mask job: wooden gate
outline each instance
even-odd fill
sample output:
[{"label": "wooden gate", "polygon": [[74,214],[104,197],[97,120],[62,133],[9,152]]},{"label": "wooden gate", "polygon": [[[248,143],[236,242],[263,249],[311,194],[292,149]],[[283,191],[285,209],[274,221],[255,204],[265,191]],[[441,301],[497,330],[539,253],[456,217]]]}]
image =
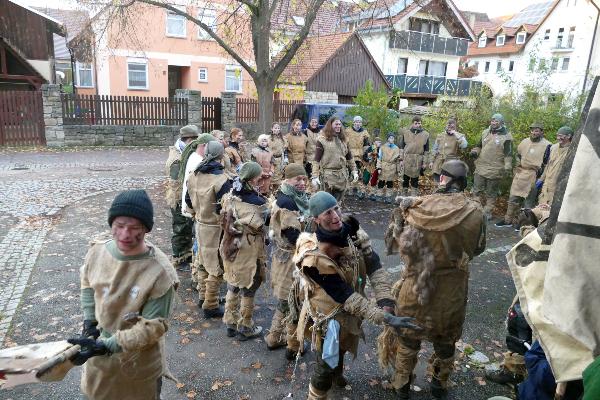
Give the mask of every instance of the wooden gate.
[{"label": "wooden gate", "polygon": [[222,103],[221,98],[217,97],[202,97],[202,123],[201,132],[209,132],[213,130],[218,130],[222,129],[221,112]]},{"label": "wooden gate", "polygon": [[0,91],[0,146],[46,145],[41,91]]}]

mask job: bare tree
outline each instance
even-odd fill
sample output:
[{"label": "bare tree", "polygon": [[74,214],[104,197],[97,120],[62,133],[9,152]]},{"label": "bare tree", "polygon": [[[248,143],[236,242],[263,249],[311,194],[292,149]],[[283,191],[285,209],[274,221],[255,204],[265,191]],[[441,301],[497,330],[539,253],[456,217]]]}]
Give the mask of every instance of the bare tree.
[{"label": "bare tree", "polygon": [[[273,113],[273,93],[279,77],[292,59],[309,33],[317,15],[326,0],[187,0],[185,8],[163,0],[106,0],[98,1],[78,0],[88,8],[96,8],[110,17],[104,19],[109,23],[117,23],[122,31],[124,26],[132,23],[132,18],[137,18],[136,13],[131,11],[141,4],[161,8],[183,17],[201,28],[234,60],[249,74],[253,81],[257,91],[259,107],[259,126],[265,132],[270,130]],[[219,15],[218,23],[209,25],[196,10],[210,9],[212,5],[219,10],[225,10]],[[296,29],[284,32],[278,26],[279,32],[274,32],[273,21],[289,21],[296,18]],[[135,34],[130,28],[126,30],[134,34],[128,35],[130,41]],[[274,52],[278,52],[278,57],[270,60]],[[138,43],[143,43],[143,38],[137,37]]]}]

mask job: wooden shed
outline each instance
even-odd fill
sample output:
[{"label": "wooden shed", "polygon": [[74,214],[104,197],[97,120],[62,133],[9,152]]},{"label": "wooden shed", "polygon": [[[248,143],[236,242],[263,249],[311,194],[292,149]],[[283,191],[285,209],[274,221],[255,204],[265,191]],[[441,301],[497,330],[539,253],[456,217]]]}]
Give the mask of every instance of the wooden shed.
[{"label": "wooden shed", "polygon": [[336,93],[339,103],[352,103],[353,99],[364,86],[368,80],[372,81],[376,89],[384,88],[391,89],[388,82],[359,35],[353,32],[309,37],[298,51],[295,57],[285,70],[280,78],[280,83],[284,85],[303,85],[306,91]]}]

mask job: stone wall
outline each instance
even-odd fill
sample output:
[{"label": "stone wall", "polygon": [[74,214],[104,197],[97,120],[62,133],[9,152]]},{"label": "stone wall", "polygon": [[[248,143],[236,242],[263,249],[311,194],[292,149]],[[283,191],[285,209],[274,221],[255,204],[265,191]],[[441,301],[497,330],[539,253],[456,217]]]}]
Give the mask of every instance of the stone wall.
[{"label": "stone wall", "polygon": [[338,97],[337,93],[333,92],[326,92],[304,91],[304,99],[306,103],[319,103],[338,104]]},{"label": "stone wall", "polygon": [[[59,85],[42,85],[42,93],[46,140],[48,147],[75,146],[97,146],[101,145],[114,146],[156,145],[161,146],[173,145],[178,135],[180,126],[151,125],[147,126],[119,125],[64,125],[62,118],[62,106],[60,100],[60,94]],[[179,89],[175,92],[178,98],[188,98],[188,123],[201,127],[202,115],[201,92],[193,90]]]},{"label": "stone wall", "polygon": [[236,100],[237,94],[229,92],[222,92],[221,95],[222,104],[221,109],[221,119],[222,131],[229,132],[232,128],[237,127],[236,118],[237,120],[236,105]]}]

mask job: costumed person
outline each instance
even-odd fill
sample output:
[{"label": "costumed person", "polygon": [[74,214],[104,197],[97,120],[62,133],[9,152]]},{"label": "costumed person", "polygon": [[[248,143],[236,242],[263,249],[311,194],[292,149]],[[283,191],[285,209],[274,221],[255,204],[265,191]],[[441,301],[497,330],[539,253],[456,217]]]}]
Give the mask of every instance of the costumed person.
[{"label": "costumed person", "polygon": [[242,145],[245,139],[244,133],[241,129],[237,128],[232,128],[229,136],[228,145],[225,149],[225,154],[229,161],[231,165],[231,173],[236,174],[240,167],[246,160]]},{"label": "costumed person", "polygon": [[414,317],[424,330],[419,332],[407,331],[397,335],[386,328],[377,341],[380,366],[393,370],[392,386],[398,391],[399,399],[409,399],[411,382],[422,340],[432,342],[434,350],[428,364],[428,373],[431,377],[431,392],[434,398],[446,398],[450,374],[454,369],[455,342],[461,338],[466,310],[469,277],[468,266],[471,259],[485,250],[486,226],[480,203],[469,199],[463,192],[467,184],[468,166],[460,160],[450,160],[443,164],[440,177],[440,190],[432,195],[421,197],[406,197],[401,200],[400,206],[393,211],[392,220],[385,235],[388,253],[400,253],[405,266],[400,279],[394,286],[396,297],[396,314]]},{"label": "costumed person", "polygon": [[287,143],[281,132],[281,126],[277,123],[273,123],[269,137],[269,142],[268,146],[273,155],[274,165],[274,174],[271,180],[271,184],[273,188],[277,188],[281,181],[283,176],[283,170],[288,163],[287,150]]},{"label": "costumed person", "polygon": [[[362,176],[363,172],[363,154],[370,145],[370,136],[367,130],[363,128],[363,118],[357,115],[353,117],[353,122],[352,126],[345,129],[345,135],[348,141],[348,144],[354,160],[359,176]],[[364,186],[360,180],[356,182],[353,182],[351,195],[361,198],[365,198],[365,193]]]},{"label": "costumed person", "polygon": [[251,161],[257,162],[261,167],[263,171],[258,185],[260,194],[266,196],[270,193],[272,176],[274,175],[274,159],[273,154],[268,147],[269,143],[269,135],[262,134],[258,136],[257,147],[253,148],[251,152]]},{"label": "costumed person", "polygon": [[312,173],[312,162],[314,161],[314,157],[316,146],[317,139],[321,130],[319,126],[318,118],[311,118],[305,133],[308,139],[305,151],[306,157],[305,168],[309,177]]},{"label": "costumed person", "polygon": [[253,320],[254,304],[254,297],[264,278],[266,258],[265,239],[265,225],[268,221],[269,213],[266,198],[260,195],[257,190],[262,174],[262,167],[257,162],[245,162],[240,169],[239,176],[233,183],[233,190],[224,196],[222,200],[221,222],[224,234],[219,251],[223,262],[225,272],[224,276],[227,283],[227,290],[224,316],[223,321],[226,326],[228,338],[237,336],[238,340],[243,341],[259,336],[262,332],[262,327],[255,325]]},{"label": "costumed person", "polygon": [[293,163],[304,164],[306,160],[306,149],[308,141],[308,137],[302,131],[302,123],[300,119],[294,119],[291,123],[291,130],[285,137],[287,145],[287,152],[289,163]]},{"label": "costumed person", "polygon": [[[219,306],[219,293],[221,284],[223,280],[223,270],[222,261],[219,255],[219,248],[222,231],[219,218],[220,210],[220,200],[231,188],[231,181],[224,172],[224,168],[221,161],[224,155],[223,145],[217,141],[210,141],[206,146],[204,159],[190,176],[188,182],[188,195],[185,200],[193,212],[195,220],[195,233],[198,240],[198,262],[203,275],[199,277],[198,295],[199,297],[198,306],[202,308],[204,318],[219,318],[223,317],[223,311]],[[203,281],[203,287],[199,283]]]},{"label": "costumed person", "polygon": [[[392,203],[394,196],[393,192],[394,182],[398,179],[400,167],[399,164],[401,153],[400,149],[395,143],[395,134],[388,134],[387,142],[380,147],[377,160],[378,182],[378,192],[376,200],[388,203]],[[390,193],[387,193],[388,189]]]},{"label": "costumed person", "polygon": [[382,139],[378,136],[373,140],[373,144],[368,147],[363,156],[363,161],[364,159],[366,173],[363,178],[369,200],[373,201],[377,200],[376,195],[379,177],[379,172],[377,168],[379,157],[379,152],[382,145]]},{"label": "costumed person", "polygon": [[476,158],[475,165],[473,189],[473,193],[479,197],[482,205],[484,204],[484,212],[488,221],[492,219],[492,214],[498,194],[500,182],[503,176],[511,174],[512,168],[512,145],[513,139],[505,124],[503,115],[497,113],[493,115],[490,122],[490,126],[483,131],[480,142],[471,151],[471,157]]},{"label": "costumed person", "polygon": [[[221,130],[214,130],[209,133],[217,139],[223,146],[225,148],[228,146],[228,142],[226,138],[226,132]],[[223,157],[221,161],[223,165],[226,172],[231,170],[231,165],[230,161],[228,157]]]},{"label": "costumed person", "polygon": [[173,266],[177,268],[187,268],[191,260],[192,256],[193,222],[191,218],[186,217],[181,213],[182,205],[182,182],[178,179],[181,162],[181,157],[185,147],[198,137],[198,128],[194,125],[186,125],[180,129],[179,137],[173,146],[169,146],[169,155],[165,167],[167,178],[166,199],[167,203],[171,210],[172,220],[172,233],[171,238],[172,258]]},{"label": "costumed person", "polygon": [[286,358],[293,360],[301,347],[296,337],[296,321],[291,320],[286,323],[284,319],[289,319],[289,305],[288,300],[293,281],[293,273],[295,269],[293,261],[293,256],[300,233],[304,231],[309,218],[309,200],[306,190],[308,179],[307,174],[302,164],[291,163],[285,167],[285,178],[276,194],[276,199],[271,207],[270,230],[273,242],[273,248],[271,258],[271,282],[274,296],[277,300],[277,307],[273,316],[270,330],[265,339],[268,349],[273,350],[287,345]]},{"label": "costumed person", "polygon": [[152,230],[154,221],[152,204],[145,190],[130,190],[118,194],[113,201],[108,212],[108,223],[111,229],[112,240],[94,241],[87,253],[81,271],[81,304],[84,316],[82,336],[69,339],[69,343],[80,345],[82,350],[70,361],[77,365],[84,365],[81,381],[81,389],[86,398],[94,400],[129,399],[133,400],[160,399],[162,376],[171,377],[166,364],[164,335],[168,328],[168,320],[179,281],[176,272],[168,258],[161,250],[145,240],[145,235]]},{"label": "costumed person", "polygon": [[429,140],[430,134],[422,128],[422,122],[421,117],[415,116],[412,120],[412,126],[408,129],[401,128],[399,131],[398,146],[402,150],[400,159],[400,163],[403,168],[402,194],[405,196],[409,194],[409,186],[410,188],[410,195],[415,196],[419,196],[419,177],[424,174],[429,150]]},{"label": "costumed person", "polygon": [[463,150],[467,148],[468,144],[466,137],[457,131],[457,124],[455,119],[452,118],[448,119],[445,131],[436,137],[431,153],[432,157],[432,161],[429,167],[432,171],[435,183],[439,183],[439,178],[442,166],[444,162],[453,159],[459,159],[459,154],[461,149]]},{"label": "costumed person", "polygon": [[[300,289],[303,299],[297,328],[298,340],[302,344],[305,336],[311,339],[312,346],[317,352],[317,361],[311,377],[308,396],[309,400],[326,399],[332,384],[342,388],[347,384],[343,375],[344,356],[347,351],[356,357],[359,339],[364,336],[361,326],[364,319],[376,325],[386,325],[395,328],[419,329],[410,318],[394,316],[392,308],[394,304],[390,290],[390,278],[382,266],[378,255],[372,248],[369,237],[354,217],[342,217],[342,212],[335,198],[329,193],[321,191],[310,197],[309,211],[316,225],[316,233],[302,233],[298,239],[294,261],[299,273]],[[363,294],[368,279],[378,305],[371,303]]]},{"label": "costumed person", "polygon": [[352,182],[356,182],[359,176],[346,138],[342,128],[342,121],[337,117],[333,116],[327,122],[317,140],[314,161],[312,167],[312,183],[314,187],[330,193],[335,197],[337,201],[341,202],[350,183],[350,176],[349,171],[352,171]]},{"label": "costumed person", "polygon": [[530,137],[523,140],[517,147],[517,166],[515,167],[505,216],[494,225],[498,227],[515,226],[518,232],[519,228],[516,225],[516,218],[519,210],[530,193],[533,188],[537,178],[541,175],[544,164],[548,161],[545,155],[549,155],[550,142],[544,138],[543,125],[539,123],[534,123],[530,125]]},{"label": "costumed person", "polygon": [[541,176],[536,183],[538,190],[541,189],[538,200],[539,204],[547,204],[552,205],[553,198],[556,188],[558,176],[566,159],[569,147],[571,143],[574,132],[569,126],[562,126],[557,133],[557,143],[550,146],[548,161]]}]

